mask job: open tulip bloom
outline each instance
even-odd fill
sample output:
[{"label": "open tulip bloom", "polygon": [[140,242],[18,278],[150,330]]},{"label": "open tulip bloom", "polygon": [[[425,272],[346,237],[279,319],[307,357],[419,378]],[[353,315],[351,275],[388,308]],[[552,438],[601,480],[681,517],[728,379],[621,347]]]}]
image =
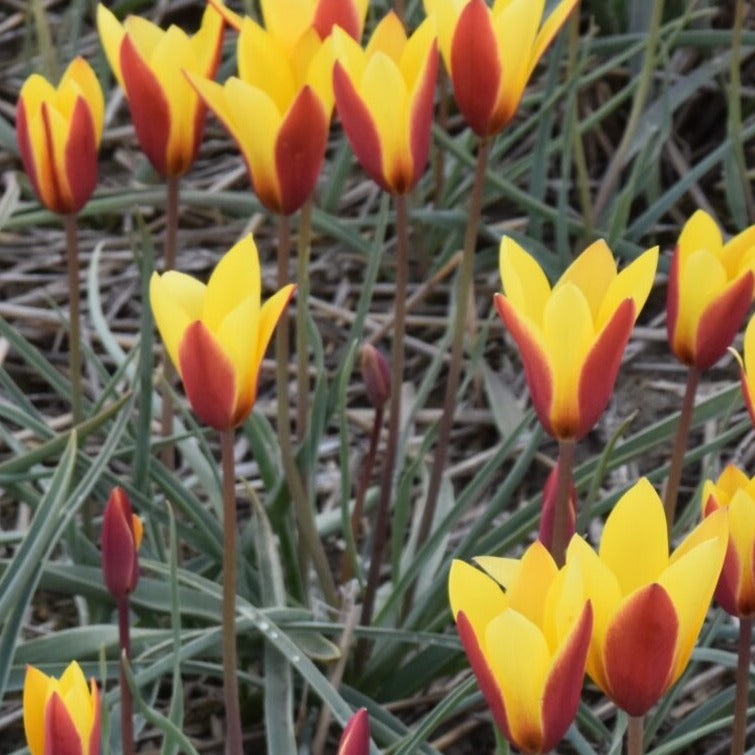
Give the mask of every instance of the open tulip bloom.
[{"label": "open tulip bloom", "polygon": [[449,576],[449,594],[452,610],[465,651],[498,727],[515,746],[528,753],[541,753],[552,749],[563,736],[575,717],[580,697],[593,621],[592,610],[575,575],[560,571],[544,546],[538,540],[527,549],[521,560],[480,556],[476,561],[486,573],[462,561],[454,559]]},{"label": "open tulip bloom", "polygon": [[261,305],[261,275],[257,249],[250,234],[237,243],[219,262],[206,285],[188,275],[175,271],[153,274],[150,284],[150,301],[157,326],[169,355],[182,380],[190,403],[200,420],[220,431],[230,430],[240,424],[249,414],[256,398],[258,378],[264,354],[277,322],[295,290],[294,284],[286,285]]},{"label": "open tulip bloom", "polygon": [[139,143],[155,169],[164,177],[179,177],[191,167],[200,146],[205,120],[205,107],[184,76],[185,70],[210,79],[215,75],[220,59],[224,25],[222,17],[214,8],[208,7],[204,12],[199,30],[192,37],[173,24],[165,32],[145,18],[130,15],[122,23],[101,3],[97,9],[97,26],[110,67],[126,94]]},{"label": "open tulip bloom", "polygon": [[73,660],[59,679],[47,675],[32,666],[27,666],[23,691],[23,718],[27,741],[31,755],[47,755],[51,753],[64,753],[68,755],[99,755],[101,748],[101,706],[98,688],[93,678],[88,685],[80,666]]},{"label": "open tulip bloom", "polygon": [[100,85],[90,65],[82,57],[77,57],[69,65],[56,88],[39,74],[32,74],[24,83],[19,94],[16,112],[16,131],[19,150],[25,170],[39,199],[48,209],[61,214],[76,214],[91,197],[97,182],[97,154],[103,130],[104,100]]},{"label": "open tulip bloom", "polygon": [[604,241],[596,241],[577,257],[552,289],[539,263],[511,238],[503,237],[500,249],[500,270],[504,292],[494,296],[496,309],[519,347],[534,408],[541,423],[549,434],[558,440],[578,440],[591,429],[605,408],[611,395],[624,350],[635,322],[651,290],[658,259],[658,247],[647,250],[618,274],[614,256]]},{"label": "open tulip bloom", "polygon": [[437,45],[430,20],[426,19],[408,39],[401,22],[394,12],[389,12],[377,25],[365,50],[341,28],[334,28],[332,36],[336,61],[333,72],[333,81],[336,104],[347,138],[366,173],[388,193],[401,195],[410,191],[422,175],[428,158],[437,70]]},{"label": "open tulip bloom", "polygon": [[666,521],[661,500],[647,479],[641,478],[616,504],[605,522],[598,554],[578,535],[573,536],[567,551],[566,567],[575,566],[581,577],[585,597],[591,600],[594,613],[594,627],[587,660],[587,673],[606,695],[631,716],[642,717],[676,681],[685,669],[707,612],[721,569],[727,544],[727,520],[723,512],[709,516],[690,533],[670,556]]},{"label": "open tulip bloom", "polygon": [[453,84],[456,101],[469,126],[481,137],[491,136],[502,130],[515,115],[527,83],[539,60],[569,15],[577,4],[577,0],[561,0],[543,22],[545,0],[496,0],[490,9],[483,0],[425,0],[426,9],[435,19],[440,49]]}]

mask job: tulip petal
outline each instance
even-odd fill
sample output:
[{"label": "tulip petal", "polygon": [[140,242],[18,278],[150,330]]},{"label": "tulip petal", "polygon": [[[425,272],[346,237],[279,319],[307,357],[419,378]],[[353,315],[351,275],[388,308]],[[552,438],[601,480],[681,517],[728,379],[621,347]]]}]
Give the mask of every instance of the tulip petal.
[{"label": "tulip petal", "polygon": [[459,614],[463,612],[467,620],[479,636],[483,636],[484,629],[490,621],[507,607],[508,602],[500,586],[495,581],[475,567],[461,560],[454,559],[449,572],[448,587],[450,604],[454,619],[458,621]]},{"label": "tulip petal", "polygon": [[219,65],[224,34],[224,20],[222,14],[209,3],[203,13],[199,29],[191,38],[191,43],[197,62],[197,70],[199,74],[207,78],[213,78]]},{"label": "tulip petal", "polygon": [[[351,37],[357,41],[361,38],[364,15],[366,15],[358,9],[356,0],[350,0],[346,2],[342,0],[318,0],[312,24],[321,39],[325,39],[336,25],[343,29]],[[366,12],[366,3],[361,4]]]},{"label": "tulip petal", "polygon": [[737,588],[737,615],[749,617],[755,614],[755,556],[753,552],[755,548],[755,502],[745,491],[739,491],[728,507],[729,523],[729,546],[724,567],[724,573],[732,574],[732,567],[728,562],[733,559],[728,552],[732,550],[736,553],[738,563]]},{"label": "tulip petal", "polygon": [[[570,282],[574,284],[583,294],[589,306],[593,321],[597,323],[601,304],[611,284],[616,278],[616,262],[605,240],[599,239],[592,244],[576,257],[559,279],[554,287],[554,291]],[[611,315],[622,299],[627,297],[621,297],[611,309]]]},{"label": "tulip petal", "polygon": [[339,747],[337,755],[369,755],[370,735],[369,719],[366,708],[360,708],[350,717],[342,733],[342,736],[339,742]]},{"label": "tulip petal", "polygon": [[[413,174],[410,189],[414,186],[424,171],[428,158],[430,146],[433,115],[435,89],[437,77],[438,58],[437,43],[433,40],[427,53],[421,75],[417,80],[417,84],[411,96],[409,119],[409,135]],[[431,28],[426,20],[422,26]],[[416,31],[410,43],[418,36]]]},{"label": "tulip petal", "polygon": [[529,71],[526,78],[530,78],[529,77],[547,48],[550,44],[576,6],[579,0],[561,0],[558,4],[552,11],[541,27],[534,42],[534,46],[531,52]]},{"label": "tulip petal", "polygon": [[542,328],[545,305],[551,293],[551,287],[542,269],[535,259],[510,237],[504,236],[500,244],[499,261],[500,274],[504,293],[516,310],[522,313],[534,323]]},{"label": "tulip petal", "polygon": [[530,545],[522,556],[517,578],[513,580],[507,590],[508,603],[510,608],[526,617],[535,625],[541,628],[544,624],[544,613],[545,603],[543,599],[558,573],[558,568],[550,553],[540,541],[536,541]]},{"label": "tulip petal", "polygon": [[101,704],[98,686],[92,678],[90,681],[90,704],[92,724],[87,748],[85,752],[89,755],[99,755],[102,740],[101,721]]},{"label": "tulip petal", "polygon": [[125,89],[124,81],[121,69],[120,52],[125,33],[124,29],[115,16],[104,4],[98,2],[96,20],[99,36],[109,64],[120,86]]},{"label": "tulip petal", "polygon": [[450,70],[456,101],[468,124],[477,135],[484,136],[496,133],[490,122],[496,105],[502,74],[502,64],[489,10],[483,0],[470,0],[461,12],[457,22],[450,49]]},{"label": "tulip petal", "polygon": [[44,755],[84,755],[84,745],[69,711],[58,692],[53,692],[46,706],[44,726],[45,734],[45,742]]},{"label": "tulip petal", "polygon": [[397,66],[407,41],[406,33],[403,25],[395,11],[391,10],[380,20],[372,34],[365,50],[367,59],[372,57],[379,51],[389,57]]},{"label": "tulip petal", "polygon": [[77,56],[70,63],[61,80],[61,89],[66,81],[74,82],[80,91],[90,111],[94,126],[94,140],[97,146],[101,139],[104,120],[104,98],[102,90],[96,75],[90,65],[81,56]]},{"label": "tulip petal", "polygon": [[258,372],[275,327],[296,290],[296,284],[288,284],[279,290],[264,302],[260,311],[258,340],[257,341],[257,350],[254,361]]},{"label": "tulip petal", "polygon": [[721,255],[722,262],[726,268],[728,276],[731,280],[748,269],[752,269],[755,262],[755,225],[751,225],[724,244]]},{"label": "tulip petal", "polygon": [[[635,592],[628,598],[615,615],[606,635],[603,650],[606,679],[608,687],[604,690],[616,704],[632,716],[642,716],[653,706],[670,685],[679,631],[679,621],[672,601],[665,589],[658,584],[652,583]],[[639,565],[641,558],[636,558],[635,563]]]},{"label": "tulip petal", "polygon": [[717,257],[723,245],[721,232],[715,220],[706,212],[698,209],[687,221],[683,227],[677,242],[682,256],[682,268],[686,262],[686,258],[697,251],[704,250]]},{"label": "tulip petal", "polygon": [[632,299],[634,303],[634,319],[636,320],[645,304],[652,288],[657,268],[659,248],[657,246],[645,251],[613,278],[603,293],[602,302],[595,318],[596,329],[601,329],[619,307],[624,299]]},{"label": "tulip petal", "polygon": [[477,556],[473,560],[494,580],[502,587],[507,590],[518,574],[521,563],[520,559],[489,556]]},{"label": "tulip petal", "polygon": [[232,360],[224,353],[214,336],[201,321],[195,321],[187,327],[179,346],[179,369],[187,396],[194,411],[201,421],[220,431],[232,429],[236,423],[235,405],[237,390],[237,378]]},{"label": "tulip petal", "polygon": [[98,142],[94,120],[89,106],[83,97],[79,97],[74,108],[73,115],[68,126],[68,137],[65,147],[65,172],[68,178],[70,186],[72,201],[70,212],[78,212],[88,201],[96,187],[98,174],[97,160]]},{"label": "tulip petal", "polygon": [[278,0],[262,0],[261,5],[265,26],[275,38],[282,40],[286,47],[292,48],[300,37],[312,23],[314,4],[311,0],[287,0],[283,3]]},{"label": "tulip petal", "polygon": [[44,733],[45,711],[48,695],[49,677],[35,667],[27,664],[23,689],[23,718],[25,734],[31,755],[43,755],[45,740]]}]

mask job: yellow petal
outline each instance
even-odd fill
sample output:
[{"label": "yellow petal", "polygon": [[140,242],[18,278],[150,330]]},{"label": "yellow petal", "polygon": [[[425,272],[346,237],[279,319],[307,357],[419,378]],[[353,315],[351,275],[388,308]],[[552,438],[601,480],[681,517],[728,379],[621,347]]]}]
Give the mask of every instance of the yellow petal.
[{"label": "yellow petal", "polygon": [[266,28],[288,48],[293,48],[299,38],[312,23],[315,7],[315,0],[287,0],[283,2],[279,0],[262,0],[261,5]]},{"label": "yellow petal", "polygon": [[334,27],[333,31],[330,38],[333,51],[334,60],[338,61],[344,67],[350,78],[357,88],[363,77],[365,68],[367,63],[367,57],[364,51],[357,42],[339,27]]},{"label": "yellow petal", "polygon": [[121,87],[123,87],[124,83],[120,65],[120,48],[125,35],[125,31],[112,12],[100,2],[97,7],[97,27],[101,42],[111,69]]},{"label": "yellow petal", "polygon": [[596,329],[600,330],[609,321],[622,301],[628,298],[633,299],[635,304],[635,321],[639,315],[646,302],[653,285],[658,261],[659,248],[656,246],[644,252],[618,274],[610,283],[604,293],[596,321]]},{"label": "yellow petal", "polygon": [[460,611],[464,612],[481,641],[484,639],[484,631],[486,626],[507,607],[507,600],[499,585],[492,579],[478,569],[463,561],[454,558],[449,574],[448,583],[449,599],[454,620]]},{"label": "yellow petal", "polygon": [[27,664],[23,690],[23,719],[27,742],[31,755],[43,755],[44,751],[45,709],[49,694],[49,684],[50,680],[48,676],[33,666]]},{"label": "yellow petal", "polygon": [[491,577],[501,586],[506,590],[510,586],[515,579],[521,566],[521,560],[514,558],[506,558],[490,556],[477,556],[473,560]]},{"label": "yellow petal", "polygon": [[79,665],[74,660],[66,669],[60,679],[60,695],[72,720],[82,742],[87,742],[93,721],[93,713],[90,694],[86,679]]},{"label": "yellow petal", "polygon": [[447,70],[450,70],[450,60],[453,35],[457,24],[462,3],[455,0],[425,0],[425,4],[427,15],[434,23],[440,51],[445,63]]},{"label": "yellow petal", "polygon": [[80,89],[88,105],[93,118],[98,144],[101,138],[104,120],[104,98],[100,84],[92,68],[84,58],[76,57],[70,63],[61,80],[61,88],[68,79],[74,82]]},{"label": "yellow petal", "polygon": [[681,558],[694,548],[704,542],[718,538],[726,540],[728,537],[728,516],[725,506],[724,508],[714,512],[705,518],[687,535],[670,556],[670,563],[673,563]]},{"label": "yellow petal", "polygon": [[755,566],[753,562],[753,549],[755,545],[755,500],[743,490],[739,490],[735,495],[728,507],[729,538],[731,543],[737,552],[740,563],[740,572],[743,576],[743,580],[752,582],[755,571]]},{"label": "yellow petal", "polygon": [[542,628],[544,624],[545,597],[557,573],[558,569],[552,556],[541,542],[537,540],[528,547],[521,559],[521,566],[507,591],[508,604],[511,608],[526,617],[537,626]]},{"label": "yellow petal", "polygon": [[552,11],[538,32],[531,54],[529,68],[528,79],[529,77],[547,48],[564,23],[567,17],[574,9],[577,4],[578,0],[562,0]]},{"label": "yellow petal", "polygon": [[746,328],[744,338],[744,364],[745,370],[749,379],[755,379],[755,317],[751,317]]},{"label": "yellow petal", "polygon": [[257,345],[257,352],[254,365],[255,372],[259,372],[259,366],[262,362],[266,350],[276,325],[283,314],[285,308],[293,295],[295,288],[295,284],[288,284],[282,288],[265,301],[260,311],[259,330]]},{"label": "yellow petal", "polygon": [[541,328],[546,303],[551,293],[551,287],[542,269],[535,259],[510,237],[504,236],[500,242],[499,265],[503,291],[516,310]]},{"label": "yellow petal", "polygon": [[258,365],[256,360],[260,313],[259,298],[250,295],[240,302],[229,312],[225,315],[216,332],[218,342],[233,364],[235,376],[236,397],[235,406],[252,404],[256,393]]},{"label": "yellow petal", "polygon": [[755,270],[755,225],[752,225],[729,240],[723,247],[721,258],[730,280],[736,277],[746,270]]},{"label": "yellow petal", "polygon": [[433,24],[426,18],[408,39],[400,57],[399,66],[408,91],[413,94],[417,87],[421,85],[423,72],[427,62],[428,54],[435,38]]},{"label": "yellow petal", "polygon": [[704,250],[719,258],[722,248],[723,242],[720,230],[711,216],[703,210],[697,210],[686,222],[680,234],[678,241],[681,263],[683,267],[687,257],[697,251]]},{"label": "yellow petal", "polygon": [[575,259],[563,274],[554,287],[554,291],[566,283],[571,282],[581,290],[587,301],[597,330],[598,315],[604,298],[612,282],[616,277],[616,262],[608,246],[604,240],[600,239],[589,246]]},{"label": "yellow petal", "polygon": [[306,72],[305,83],[311,87],[323,103],[325,111],[330,115],[334,106],[333,78],[334,56],[334,47],[331,35],[321,44],[311,60]]},{"label": "yellow petal", "polygon": [[125,20],[123,26],[124,30],[130,37],[140,54],[147,63],[151,61],[154,51],[161,40],[165,33],[161,28],[148,19],[141,16],[133,15],[129,15]]},{"label": "yellow petal", "polygon": [[214,73],[215,62],[219,41],[222,37],[224,21],[220,13],[209,4],[204,10],[199,30],[191,38],[191,43],[197,63],[197,73],[206,77],[212,77]]},{"label": "yellow petal", "polygon": [[366,52],[368,59],[378,52],[385,54],[398,66],[407,38],[404,28],[399,17],[391,10],[377,25],[366,48]]}]

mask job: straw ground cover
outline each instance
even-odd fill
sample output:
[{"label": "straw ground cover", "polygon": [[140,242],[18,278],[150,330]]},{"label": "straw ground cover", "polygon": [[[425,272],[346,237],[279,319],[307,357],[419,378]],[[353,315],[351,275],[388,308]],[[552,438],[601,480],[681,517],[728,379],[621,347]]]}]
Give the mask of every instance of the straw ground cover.
[{"label": "straw ground cover", "polygon": [[[454,304],[453,292],[474,165],[474,139],[452,105],[435,127],[431,163],[410,200],[411,242],[403,422],[389,535],[372,626],[357,625],[380,473],[372,475],[358,541],[351,544],[346,528],[374,417],[358,370],[357,347],[368,340],[389,353],[395,272],[394,217],[389,205],[358,167],[336,123],[316,193],[307,281],[310,402],[305,436],[295,436],[319,531],[344,600],[339,611],[326,605],[298,549],[276,430],[273,349],[268,352],[255,411],[236,438],[240,561],[237,630],[245,743],[250,752],[286,753],[294,738],[307,751],[331,751],[351,708],[368,707],[374,740],[389,753],[503,751],[453,629],[445,590],[450,558],[488,554],[519,555],[537,532],[541,489],[557,453],[529,410],[521,361],[490,304],[499,287],[498,244],[506,232],[535,254],[553,279],[590,240],[603,237],[624,261],[657,242],[662,247],[661,272],[627,352],[611,406],[577,454],[578,530],[595,536],[613,501],[642,474],[660,488],[665,478],[685,372],[669,354],[664,332],[665,281],[670,249],[686,217],[703,207],[730,233],[753,223],[755,20],[750,9],[737,36],[733,11],[714,2],[666,3],[657,36],[649,32],[660,2],[618,2],[584,4],[543,59],[514,122],[492,143],[475,264],[474,296],[446,473],[430,537],[416,544],[442,406]],[[123,485],[146,523],[141,582],[132,599],[132,638],[139,751],[187,751],[179,731],[202,753],[222,750],[219,481],[214,438],[199,427],[177,389],[176,469],[165,468],[158,457],[161,354],[146,301],[147,280],[165,239],[164,189],[139,151],[122,94],[113,83],[93,27],[90,3],[0,2],[0,164],[5,179],[0,207],[0,525],[0,752],[24,747],[19,695],[27,662],[56,673],[74,657],[105,686],[107,740],[118,750],[117,632],[113,604],[102,583],[97,538],[87,539],[79,525],[80,509],[90,501],[98,517],[114,483]],[[55,77],[77,52],[88,57],[106,88],[107,110],[98,189],[80,217],[86,388],[83,423],[72,432],[67,367],[65,238],[59,220],[36,204],[19,162],[13,129],[15,100],[23,79],[36,69]],[[260,250],[265,290],[275,288],[276,225],[251,193],[240,157],[211,116],[198,161],[183,182],[177,267],[204,279],[221,254],[250,229]],[[648,717],[645,741],[650,752],[716,752],[728,749],[737,630],[730,617],[713,608],[687,674]],[[735,361],[728,356],[703,376],[683,478],[676,537],[697,521],[702,480],[732,460],[753,472],[751,425],[742,408]],[[627,720],[589,686],[563,752],[618,752]],[[117,7],[194,29],[202,4],[141,2]],[[233,34],[227,35],[220,80],[233,73]],[[409,1],[405,13],[412,28],[422,16],[421,3]],[[376,0],[368,11],[368,30],[389,6]],[[297,405],[295,364],[289,370],[292,405]]]}]

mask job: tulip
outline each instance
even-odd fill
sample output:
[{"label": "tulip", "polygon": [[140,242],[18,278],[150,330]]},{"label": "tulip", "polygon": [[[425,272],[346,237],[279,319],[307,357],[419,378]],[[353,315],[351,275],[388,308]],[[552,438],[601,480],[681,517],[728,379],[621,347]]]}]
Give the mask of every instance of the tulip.
[{"label": "tulip", "polygon": [[124,597],[135,590],[139,575],[138,552],[143,532],[142,520],[137,515],[133,514],[131,504],[125,490],[116,486],[111,493],[104,512],[102,530],[102,562],[104,579],[107,589],[117,599]]},{"label": "tulip", "polygon": [[285,285],[261,306],[261,274],[256,244],[249,234],[221,258],[206,286],[188,275],[171,270],[161,275],[154,273],[150,282],[150,301],[155,320],[166,349],[182,380],[190,403],[200,420],[222,432],[238,425],[248,416],[256,397],[258,377],[263,357],[275,326],[295,290],[294,284]]},{"label": "tulip", "polygon": [[728,465],[716,481],[706,480],[703,487],[702,502],[703,516],[707,517],[719,510],[726,511],[729,527],[729,540],[722,571],[715,593],[718,602],[728,613],[741,618],[755,618],[755,477],[750,478],[734,465]]},{"label": "tulip", "polygon": [[79,664],[72,661],[59,679],[48,676],[34,667],[27,664],[23,692],[23,716],[25,733],[31,755],[99,755],[101,748],[101,708],[98,688],[93,678],[88,685]]},{"label": "tulip", "polygon": [[561,0],[543,23],[544,0],[496,0],[491,9],[481,0],[425,0],[427,11],[435,18],[440,49],[453,84],[456,101],[469,126],[481,137],[491,136],[502,130],[514,116],[529,78],[542,55],[576,5],[578,0]]},{"label": "tulip", "polygon": [[[526,753],[542,753],[554,748],[574,719],[579,702],[593,622],[591,604],[584,599],[577,573],[561,572],[544,546],[537,540],[527,550],[521,560],[487,557],[475,559],[487,574],[459,560],[453,560],[449,577],[449,598],[462,643],[497,725],[509,740]],[[568,604],[569,612],[562,610]]]},{"label": "tulip", "polygon": [[39,74],[32,74],[22,86],[17,103],[16,130],[18,145],[25,170],[39,199],[48,209],[61,214],[75,214],[86,204],[94,190],[97,180],[97,153],[103,129],[104,99],[100,85],[90,65],[82,57],[77,57],[69,65],[56,89]]},{"label": "tulip", "polygon": [[97,9],[97,27],[111,69],[126,94],[139,143],[155,169],[164,177],[180,177],[191,167],[200,146],[205,120],[205,107],[184,77],[184,70],[210,78],[215,75],[220,59],[224,25],[221,15],[211,7],[205,9],[199,31],[190,37],[174,24],[165,32],[146,19],[129,15],[122,25],[105,6],[100,4]]},{"label": "tulip", "polygon": [[744,355],[742,359],[736,351],[731,349],[740,365],[740,379],[743,398],[753,424],[755,424],[755,317],[752,317],[748,323],[744,337]]},{"label": "tulip", "polygon": [[360,350],[360,369],[364,381],[367,397],[374,408],[381,409],[389,399],[391,391],[391,380],[390,367],[386,358],[382,353],[370,343],[365,343]]},{"label": "tulip", "polygon": [[572,263],[552,289],[539,264],[511,238],[503,237],[500,249],[500,270],[505,294],[495,294],[495,307],[519,347],[531,396],[538,418],[548,433],[559,440],[578,440],[591,429],[605,408],[611,395],[622,356],[633,326],[650,292],[657,265],[658,247],[650,248],[618,274],[615,261],[606,243],[601,240],[592,244]]},{"label": "tulip", "polygon": [[721,233],[714,220],[704,211],[698,209],[684,225],[673,253],[668,285],[667,304],[667,329],[670,346],[677,358],[687,365],[702,370],[710,367],[721,358],[737,333],[749,309],[753,294],[755,262],[755,225],[751,226],[724,244]]},{"label": "tulip", "polygon": [[365,50],[337,26],[332,33],[336,61],[333,73],[333,82],[336,104],[346,135],[359,161],[368,175],[387,192],[400,195],[410,192],[425,169],[429,151],[435,83],[437,74],[437,46],[431,22],[427,18],[409,38],[395,12],[389,12],[377,26]]},{"label": "tulip", "polygon": [[[558,486],[560,458],[549,474],[544,487],[541,514],[541,519],[538,538],[552,553],[554,533],[554,527],[558,502]],[[575,532],[576,524],[576,506],[577,496],[575,486],[570,476],[568,487],[566,526],[562,536],[564,543],[568,543]]]},{"label": "tulip", "polygon": [[587,673],[603,692],[631,716],[642,717],[676,681],[685,669],[707,612],[723,563],[727,540],[727,521],[723,512],[709,516],[690,533],[670,557],[665,515],[660,498],[647,480],[642,477],[617,503],[605,523],[598,554],[579,536],[573,536],[567,551],[567,567],[575,565],[582,579],[586,596],[592,601],[595,619],[593,634],[587,659]]},{"label": "tulip", "polygon": [[339,744],[337,755],[365,755],[369,754],[370,734],[369,717],[365,708],[360,708],[350,717],[343,731]]}]

